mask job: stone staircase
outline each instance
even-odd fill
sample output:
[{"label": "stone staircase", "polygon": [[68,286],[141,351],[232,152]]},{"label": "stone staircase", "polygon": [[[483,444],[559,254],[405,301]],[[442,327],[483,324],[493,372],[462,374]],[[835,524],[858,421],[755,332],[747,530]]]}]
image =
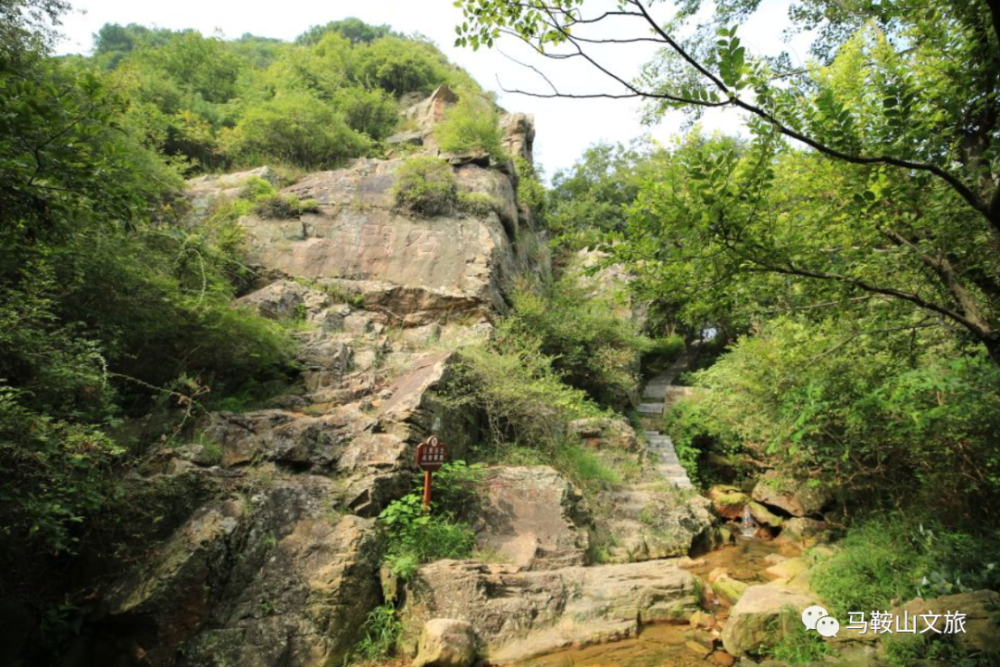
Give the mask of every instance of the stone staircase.
[{"label": "stone staircase", "polygon": [[[644,431],[649,442],[648,449],[651,458],[660,474],[676,487],[690,489],[694,488],[684,468],[681,466],[672,441],[668,436],[653,428]],[[688,359],[684,357],[663,373],[654,377],[645,387],[638,410],[647,425],[658,426],[664,413],[666,396],[671,387],[674,378],[688,366]]]}]

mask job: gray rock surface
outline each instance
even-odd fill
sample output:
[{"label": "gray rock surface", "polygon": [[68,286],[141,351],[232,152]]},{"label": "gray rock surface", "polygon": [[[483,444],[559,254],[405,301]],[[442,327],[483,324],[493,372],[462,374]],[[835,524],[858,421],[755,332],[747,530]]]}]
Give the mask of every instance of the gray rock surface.
[{"label": "gray rock surface", "polygon": [[776,508],[795,517],[802,517],[821,514],[822,510],[831,502],[832,496],[829,491],[821,486],[812,485],[805,481],[788,478],[773,471],[764,474],[755,487],[752,496],[755,501]]},{"label": "gray rock surface", "polygon": [[[407,628],[420,628],[427,619],[443,617],[465,620],[471,624],[482,642],[483,656],[493,663],[517,662],[573,645],[580,646],[634,636],[642,624],[658,621],[686,621],[697,606],[694,577],[669,561],[567,568],[550,571],[516,572],[513,566],[457,561],[441,561],[421,567],[408,591],[403,618]],[[404,637],[404,646],[414,649],[418,638],[412,634]]]},{"label": "gray rock surface", "polygon": [[555,470],[547,466],[525,467],[504,467],[489,468],[479,490],[482,505],[479,509],[477,547],[484,552],[494,554],[518,568],[529,570],[548,570],[585,564],[589,542],[586,526],[590,521],[582,495]]},{"label": "gray rock surface", "polygon": [[340,660],[359,638],[367,612],[378,600],[374,527],[369,519],[331,514],[326,499],[335,482],[312,476],[279,483],[248,498],[219,501],[201,508],[157,550],[145,569],[119,582],[108,596],[109,610],[93,664],[124,665],[141,655],[139,663],[153,667],[236,664],[257,667],[285,664],[321,665]]}]

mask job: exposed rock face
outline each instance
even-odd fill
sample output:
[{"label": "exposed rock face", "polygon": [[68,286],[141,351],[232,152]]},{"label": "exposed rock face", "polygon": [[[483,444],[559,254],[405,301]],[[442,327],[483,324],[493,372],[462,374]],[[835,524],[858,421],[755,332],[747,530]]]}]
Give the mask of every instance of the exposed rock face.
[{"label": "exposed rock face", "polygon": [[495,211],[481,217],[462,214],[421,219],[394,210],[393,173],[403,161],[357,160],[351,168],[313,174],[282,192],[319,201],[321,211],[290,220],[266,220],[250,215],[241,221],[251,241],[257,261],[267,269],[289,276],[312,279],[322,283],[350,281],[345,287],[362,295],[365,307],[388,315],[394,321],[410,326],[444,322],[469,315],[485,318],[506,309],[504,296],[521,267],[512,239],[518,234],[518,211],[511,179],[504,174],[472,165],[461,165],[456,174],[463,190],[485,194],[495,203]]},{"label": "exposed rock face", "polygon": [[[469,621],[483,643],[483,655],[493,663],[502,663],[523,660],[575,644],[580,645],[634,636],[641,624],[656,621],[686,621],[697,605],[694,577],[671,562],[659,562],[567,568],[553,571],[517,572],[510,566],[454,561],[441,561],[422,567],[410,589],[403,615],[408,628],[421,627],[423,622],[431,618],[446,617]],[[418,638],[408,635],[403,642],[412,650]]]},{"label": "exposed rock face", "polygon": [[255,177],[264,179],[272,184],[276,183],[278,179],[276,173],[268,167],[264,166],[255,169],[218,176],[214,175],[206,175],[187,180],[187,195],[192,207],[193,218],[196,219],[206,213],[213,202],[219,199],[236,198],[248,180]]},{"label": "exposed rock face", "polygon": [[692,546],[709,539],[715,522],[708,500],[699,496],[694,496],[684,500],[673,490],[664,488],[662,483],[641,485],[602,494],[596,502],[607,511],[598,521],[599,529],[614,537],[614,546],[609,548],[608,558],[612,562],[634,562],[665,558],[687,556]]},{"label": "exposed rock face", "polygon": [[753,490],[753,499],[758,502],[781,510],[795,517],[802,517],[821,514],[823,508],[829,504],[832,498],[829,492],[821,487],[810,485],[804,481],[787,479],[773,472],[769,472],[763,476]]},{"label": "exposed rock face", "polygon": [[109,643],[97,649],[92,664],[165,666],[238,664],[253,667],[283,664],[317,665],[340,660],[358,639],[365,616],[378,599],[373,525],[368,519],[330,514],[327,496],[335,483],[323,477],[299,477],[245,499],[220,501],[200,509],[157,552],[148,569],[121,581],[108,598],[109,608],[100,637]]},{"label": "exposed rock face", "polygon": [[624,418],[615,418],[599,417],[581,419],[570,422],[568,426],[568,432],[589,446],[600,449],[615,449],[627,451],[638,451],[639,445],[636,432]]},{"label": "exposed rock face", "polygon": [[[408,144],[422,146],[429,151],[436,151],[438,147],[434,137],[434,128],[444,117],[446,111],[458,102],[458,96],[447,86],[439,86],[431,96],[408,107],[402,113],[404,120],[415,129],[397,134],[387,139],[388,144]],[[500,125],[503,135],[502,145],[506,152],[514,157],[522,157],[533,163],[533,145],[535,138],[534,118],[531,114],[517,113],[501,113]]]},{"label": "exposed rock face", "polygon": [[495,553],[518,568],[528,570],[544,570],[585,564],[589,540],[586,528],[589,518],[580,493],[552,468],[543,467],[497,467],[488,470],[480,491],[481,502],[480,531],[477,536],[477,547],[481,550]]},{"label": "exposed rock face", "polygon": [[453,619],[432,619],[425,624],[420,637],[417,656],[412,667],[470,667],[475,661],[478,651],[478,640],[471,625],[467,622]]},{"label": "exposed rock face", "polygon": [[[203,505],[206,494],[192,500],[193,514],[178,513],[176,530],[163,543],[151,546],[147,562],[103,591],[104,618],[75,664],[156,667],[317,667],[341,664],[348,650],[360,639],[367,614],[381,600],[373,517],[390,501],[408,492],[414,475],[413,448],[439,426],[457,459],[480,434],[477,414],[447,412],[433,393],[449,373],[454,358],[445,350],[490,334],[489,320],[505,312],[508,292],[519,277],[544,278],[549,269],[543,245],[517,201],[511,169],[489,169],[459,160],[455,173],[461,192],[485,194],[491,204],[483,212],[422,219],[395,209],[393,187],[400,160],[358,160],[346,169],[312,174],[282,192],[316,200],[320,211],[285,220],[243,217],[259,277],[258,289],[233,305],[292,326],[300,375],[294,387],[257,410],[205,414],[190,432],[193,442],[165,448],[139,471],[143,480],[161,477],[208,480],[215,499]],[[540,509],[554,501],[556,510],[546,518],[519,504],[509,515],[536,528],[534,563],[583,563],[587,533],[572,522],[573,494],[562,479],[519,488],[521,494],[534,487]],[[277,180],[271,169],[264,168],[223,177],[203,177],[190,181],[191,225],[206,214],[215,198],[237,196],[249,177]],[[455,96],[440,89],[414,118],[422,144]],[[519,146],[530,152],[531,117],[522,117],[511,127],[524,135]],[[439,657],[425,664],[452,664]]]}]

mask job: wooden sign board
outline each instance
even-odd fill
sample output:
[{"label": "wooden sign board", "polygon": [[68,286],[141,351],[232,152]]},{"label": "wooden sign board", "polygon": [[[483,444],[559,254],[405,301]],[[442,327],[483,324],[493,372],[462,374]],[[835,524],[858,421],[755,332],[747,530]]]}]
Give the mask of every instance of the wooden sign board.
[{"label": "wooden sign board", "polygon": [[423,470],[433,472],[440,469],[447,459],[447,446],[439,441],[435,436],[432,436],[417,447],[415,461],[417,466]]}]

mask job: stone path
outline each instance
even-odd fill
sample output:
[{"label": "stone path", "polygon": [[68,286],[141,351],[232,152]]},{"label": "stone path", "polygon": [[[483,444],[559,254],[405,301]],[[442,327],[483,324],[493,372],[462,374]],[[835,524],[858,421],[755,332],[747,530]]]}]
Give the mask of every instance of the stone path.
[{"label": "stone path", "polygon": [[[657,430],[646,430],[645,434],[649,441],[649,451],[659,473],[678,488],[694,488],[684,468],[681,466],[671,439]],[[644,390],[638,412],[648,421],[658,425],[664,412],[666,395],[675,377],[687,367],[689,362],[685,355],[668,369],[650,380]]]}]

